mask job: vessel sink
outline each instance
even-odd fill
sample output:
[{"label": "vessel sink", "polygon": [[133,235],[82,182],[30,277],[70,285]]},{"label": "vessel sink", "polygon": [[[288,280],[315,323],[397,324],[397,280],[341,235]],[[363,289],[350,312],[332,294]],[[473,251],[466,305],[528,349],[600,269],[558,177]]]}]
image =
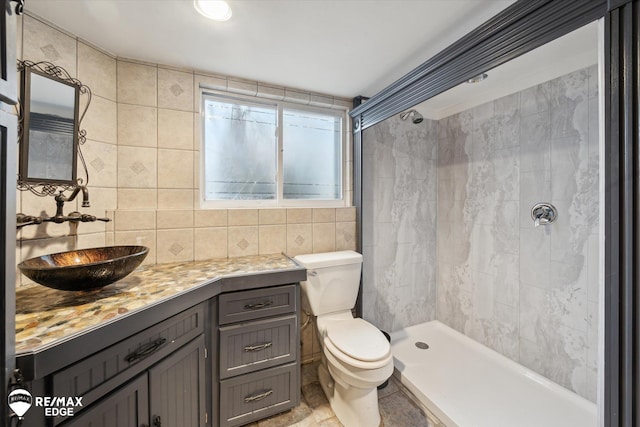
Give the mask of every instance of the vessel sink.
[{"label": "vessel sink", "polygon": [[86,291],[103,287],[123,278],[133,271],[147,256],[149,249],[144,246],[110,246],[70,251],[45,255],[28,259],[18,264],[18,268],[26,276],[37,283],[55,289],[71,291]]}]

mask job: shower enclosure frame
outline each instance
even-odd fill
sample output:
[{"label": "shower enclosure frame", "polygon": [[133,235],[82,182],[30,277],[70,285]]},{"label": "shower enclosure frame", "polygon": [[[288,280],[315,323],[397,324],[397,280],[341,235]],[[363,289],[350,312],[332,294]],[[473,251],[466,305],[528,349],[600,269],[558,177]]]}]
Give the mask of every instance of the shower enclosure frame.
[{"label": "shower enclosure frame", "polygon": [[[640,367],[640,76],[640,0],[583,0],[575,2],[519,0],[370,99],[359,97],[354,100],[354,108],[350,113],[353,120],[353,175],[357,228],[357,250],[362,252],[362,158],[363,130],[458,85],[471,78],[517,57],[598,19],[604,18],[604,72],[605,82],[603,90],[605,131],[604,180],[604,275],[605,281],[604,304],[604,377],[600,421],[607,427],[632,427],[640,424]],[[362,315],[362,283],[356,308],[358,315]]]}]

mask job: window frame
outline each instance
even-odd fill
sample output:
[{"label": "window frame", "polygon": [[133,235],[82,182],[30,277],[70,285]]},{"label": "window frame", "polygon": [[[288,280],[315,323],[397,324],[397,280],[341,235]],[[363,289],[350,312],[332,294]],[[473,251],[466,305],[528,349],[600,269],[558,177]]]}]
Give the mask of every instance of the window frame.
[{"label": "window frame", "polygon": [[[200,88],[199,117],[199,149],[201,154],[199,161],[199,205],[201,209],[234,208],[308,208],[317,207],[321,208],[344,207],[348,205],[347,194],[348,157],[347,152],[349,134],[347,126],[349,118],[347,108],[326,108],[290,102],[203,88]],[[206,99],[212,99],[223,102],[235,102],[267,107],[274,107],[276,111],[276,155],[277,159],[276,172],[276,198],[272,200],[207,200],[205,188],[205,124],[204,120]],[[341,119],[340,180],[340,199],[328,200],[324,199],[284,199],[284,176],[283,153],[284,144],[283,137],[283,113],[285,109],[297,111],[329,115]]]}]

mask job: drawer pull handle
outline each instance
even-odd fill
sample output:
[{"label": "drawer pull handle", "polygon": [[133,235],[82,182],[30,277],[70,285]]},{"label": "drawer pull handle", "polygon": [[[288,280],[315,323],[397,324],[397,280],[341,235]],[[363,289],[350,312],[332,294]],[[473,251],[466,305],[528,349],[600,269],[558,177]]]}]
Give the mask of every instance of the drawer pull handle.
[{"label": "drawer pull handle", "polygon": [[267,300],[261,302],[245,304],[244,307],[245,310],[254,310],[259,309],[273,305],[273,301],[271,300]]},{"label": "drawer pull handle", "polygon": [[245,346],[244,349],[245,352],[251,352],[260,351],[268,348],[272,346],[272,342],[268,342],[262,344]]},{"label": "drawer pull handle", "polygon": [[124,357],[124,360],[130,363],[139,359],[146,357],[151,354],[158,350],[167,340],[166,338],[160,338],[156,340],[147,344],[143,345],[133,352]]},{"label": "drawer pull handle", "polygon": [[245,397],[244,400],[245,403],[248,403],[261,400],[269,396],[273,393],[273,389],[270,389],[266,391],[255,395]]}]

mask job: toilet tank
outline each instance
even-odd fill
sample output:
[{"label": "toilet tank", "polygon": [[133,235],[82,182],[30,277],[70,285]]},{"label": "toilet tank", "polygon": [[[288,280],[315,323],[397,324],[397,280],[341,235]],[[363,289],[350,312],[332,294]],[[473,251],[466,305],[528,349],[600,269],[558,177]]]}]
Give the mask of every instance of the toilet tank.
[{"label": "toilet tank", "polygon": [[362,255],[353,251],[332,252],[294,256],[294,260],[307,269],[307,280],[301,283],[302,289],[312,313],[316,316],[336,312],[353,309],[356,301],[360,282],[362,259]]}]

